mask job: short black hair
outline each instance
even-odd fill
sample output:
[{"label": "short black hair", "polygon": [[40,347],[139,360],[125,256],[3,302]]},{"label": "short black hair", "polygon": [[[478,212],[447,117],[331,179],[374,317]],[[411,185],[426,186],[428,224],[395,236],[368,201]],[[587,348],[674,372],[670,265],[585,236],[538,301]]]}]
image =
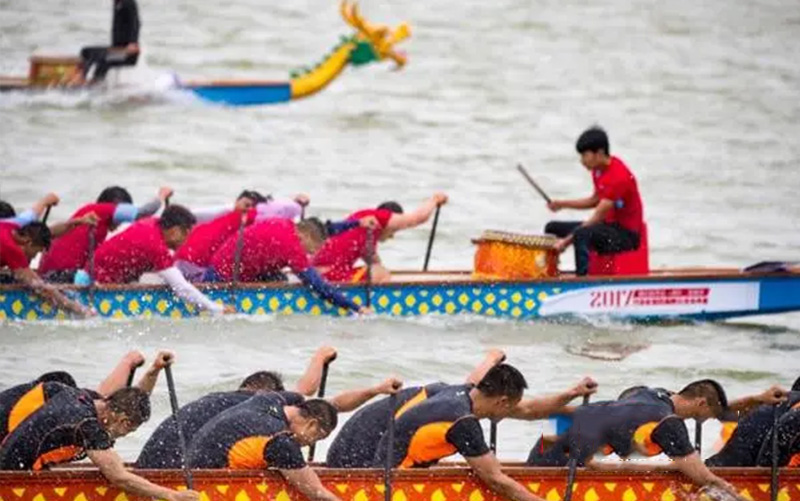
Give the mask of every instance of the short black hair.
[{"label": "short black hair", "polygon": [[728,402],[726,394],[722,386],[717,381],[710,379],[703,379],[691,383],[682,389],[679,393],[680,396],[691,399],[696,398],[703,398],[706,402],[713,410],[716,416],[722,415],[728,408]]},{"label": "short black hair", "polygon": [[273,371],[258,371],[246,377],[239,386],[239,390],[260,391],[285,391],[282,375]]},{"label": "short black hair", "polygon": [[491,368],[481,380],[476,387],[481,393],[489,397],[506,396],[512,399],[520,399],[528,386],[524,377],[520,371],[509,364],[501,363]]},{"label": "short black hair", "polygon": [[136,387],[127,387],[118,390],[111,394],[106,400],[108,406],[111,411],[125,415],[133,426],[138,426],[150,419],[151,409],[150,402],[148,394],[142,390]]},{"label": "short black hair", "polygon": [[50,230],[46,224],[37,221],[29,223],[22,227],[16,230],[19,236],[30,238],[32,244],[42,247],[46,250],[50,248],[52,237]]},{"label": "short black hair", "polygon": [[647,386],[641,385],[636,385],[638,386],[633,386],[626,389],[621,392],[617,398],[617,400],[622,400],[632,395],[648,388]]},{"label": "short black hair", "polygon": [[403,208],[398,202],[394,201],[386,201],[377,206],[377,210],[387,210],[393,213],[398,214],[403,214]]},{"label": "short black hair", "polygon": [[328,434],[334,431],[338,423],[338,413],[335,407],[329,402],[323,399],[310,399],[296,405],[300,412],[301,416],[308,419],[316,419],[322,431]]},{"label": "short black hair", "polygon": [[177,226],[189,230],[196,224],[196,217],[187,209],[180,205],[170,205],[164,209],[159,220],[159,225],[162,229],[166,230]]},{"label": "short black hair", "polygon": [[603,151],[608,155],[610,152],[609,140],[606,131],[598,126],[594,126],[583,132],[579,137],[576,143],[576,151],[581,154],[588,151],[594,152]]},{"label": "short black hair", "polygon": [[76,382],[72,375],[65,371],[54,371],[52,372],[48,372],[43,374],[37,378],[37,381],[41,383],[48,382],[56,382],[72,387],[77,387]]},{"label": "short black hair", "polygon": [[253,190],[243,190],[236,199],[238,200],[242,198],[248,198],[252,200],[255,204],[266,202],[271,199],[271,195],[267,195],[266,197],[257,191]]},{"label": "short black hair", "polygon": [[791,391],[800,391],[800,377],[798,377],[793,384],[791,388]]},{"label": "short black hair", "polygon": [[125,188],[118,186],[111,186],[105,188],[98,197],[97,203],[111,203],[116,204],[125,203],[132,204],[133,200],[129,192]]},{"label": "short black hair", "polygon": [[13,206],[9,203],[0,199],[0,218],[10,218],[16,216],[16,212]]}]

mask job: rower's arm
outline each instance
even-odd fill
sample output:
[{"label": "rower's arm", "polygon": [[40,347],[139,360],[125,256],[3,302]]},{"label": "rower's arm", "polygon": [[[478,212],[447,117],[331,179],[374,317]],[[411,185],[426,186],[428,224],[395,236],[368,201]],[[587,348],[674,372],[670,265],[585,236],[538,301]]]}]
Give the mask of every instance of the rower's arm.
[{"label": "rower's arm", "polygon": [[38,221],[38,217],[36,213],[33,209],[28,209],[13,217],[1,219],[0,222],[9,223],[15,224],[21,227],[25,226],[33,222]]},{"label": "rower's arm", "polygon": [[505,360],[506,356],[502,350],[496,349],[492,349],[487,354],[483,361],[469,374],[466,380],[466,383],[476,385],[482,380],[488,371]]},{"label": "rower's arm", "polygon": [[712,473],[704,463],[697,451],[683,457],[672,458],[672,462],[674,469],[684,474],[697,484],[705,486],[714,486],[724,490],[734,496],[739,500],[743,499],[732,485],[723,479]]},{"label": "rower's arm", "polygon": [[519,402],[512,412],[511,417],[515,419],[532,420],[543,419],[553,414],[567,414],[571,412],[566,406],[574,399],[580,396],[591,395],[597,391],[597,384],[592,378],[586,377],[573,387],[561,393],[553,395],[523,400]]},{"label": "rower's arm", "polygon": [[140,351],[131,351],[122,358],[109,375],[100,384],[97,388],[97,392],[106,398],[117,390],[125,387],[131,371],[145,363],[145,357]]},{"label": "rower's arm", "polygon": [[164,270],[158,272],[159,276],[167,282],[174,292],[181,298],[215,314],[222,314],[226,308],[214,302],[201,292],[193,285],[187,281],[178,268],[173,266]]},{"label": "rower's arm", "polygon": [[164,350],[158,353],[151,366],[139,380],[136,385],[140,389],[148,394],[151,394],[154,388],[161,370],[168,366],[170,366],[174,363],[175,357],[174,353],[170,351]]},{"label": "rower's arm", "polygon": [[358,312],[361,307],[348,298],[344,296],[342,292],[329,283],[313,268],[310,267],[305,270],[296,273],[297,277],[301,280],[303,284],[321,296],[324,300],[328,301],[338,307],[348,309],[354,312]]},{"label": "rower's arm", "polygon": [[29,268],[14,269],[14,275],[15,279],[31,289],[46,300],[61,308],[82,316],[87,316],[91,314],[89,310],[81,304],[66,297],[63,293],[53,286],[44,282],[34,271]]},{"label": "rower's arm", "polygon": [[214,207],[212,208],[192,209],[192,213],[195,217],[198,224],[210,221],[227,213],[231,211],[231,207]]},{"label": "rower's arm", "polygon": [[330,399],[330,403],[340,412],[350,412],[358,408],[374,397],[383,394],[390,395],[396,393],[402,386],[402,382],[394,378],[389,378],[375,386],[367,389],[353,390],[343,392]]},{"label": "rower's arm", "polygon": [[416,227],[426,222],[431,216],[437,206],[442,205],[447,202],[447,196],[442,193],[437,193],[412,212],[407,214],[392,214],[392,215],[387,225],[387,229],[394,231]]},{"label": "rower's arm", "polygon": [[281,219],[294,220],[300,217],[302,213],[302,207],[297,201],[289,199],[276,199],[256,204],[256,221],[259,222],[268,219]]},{"label": "rower's arm", "polygon": [[93,211],[80,217],[71,219],[65,222],[57,223],[49,226],[49,229],[53,238],[58,238],[71,230],[83,224],[94,225],[96,224],[99,218]]},{"label": "rower's arm", "polygon": [[87,451],[87,455],[92,462],[112,485],[134,495],[172,501],[192,501],[198,499],[198,494],[193,491],[177,491],[157,485],[127,470],[120,456],[112,449],[106,450],[93,450]]},{"label": "rower's arm", "polygon": [[564,208],[578,210],[584,210],[591,209],[597,206],[599,202],[599,200],[596,194],[593,194],[592,196],[580,199],[562,200],[555,201],[560,208]]},{"label": "rower's arm", "polygon": [[739,417],[749,412],[754,408],[760,405],[773,405],[778,404],[786,400],[788,394],[786,390],[778,385],[774,385],[762,393],[750,395],[731,401],[728,406],[729,410],[734,412]]},{"label": "rower's arm", "polygon": [[489,452],[480,456],[465,458],[471,468],[490,489],[504,497],[514,501],[544,501],[543,498],[536,496],[523,486],[502,472],[501,465],[493,453]]},{"label": "rower's arm", "polygon": [[608,212],[612,210],[614,206],[614,201],[607,199],[602,199],[596,204],[595,209],[590,217],[582,223],[582,226],[590,226],[596,224],[602,223],[605,219]]},{"label": "rower's arm", "polygon": [[339,501],[338,497],[327,489],[321,482],[316,473],[310,467],[306,466],[298,469],[283,469],[279,470],[288,483],[294,487],[310,500],[317,501]]},{"label": "rower's arm", "polygon": [[319,387],[324,366],[335,358],[337,354],[335,349],[331,347],[320,347],[312,357],[306,370],[302,377],[298,380],[295,386],[295,391],[305,396],[311,396],[315,394]]},{"label": "rower's arm", "polygon": [[32,209],[36,215],[37,220],[40,220],[46,211],[47,208],[54,206],[58,204],[60,200],[58,196],[54,193],[49,193],[33,205]]}]

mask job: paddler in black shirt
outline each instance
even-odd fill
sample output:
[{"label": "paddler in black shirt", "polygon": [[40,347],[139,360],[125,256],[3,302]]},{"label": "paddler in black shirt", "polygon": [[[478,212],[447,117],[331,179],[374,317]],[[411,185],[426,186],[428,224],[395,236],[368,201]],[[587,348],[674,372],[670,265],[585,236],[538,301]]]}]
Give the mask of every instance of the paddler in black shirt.
[{"label": "paddler in black shirt", "polygon": [[134,66],[137,62],[140,50],[138,40],[141,25],[136,0],[112,0],[114,4],[111,47],[103,46],[96,46],[86,47],[81,50],[81,57],[83,61],[83,75],[86,80],[91,69],[95,68],[90,81],[95,82],[102,81],[111,67],[118,66]]}]

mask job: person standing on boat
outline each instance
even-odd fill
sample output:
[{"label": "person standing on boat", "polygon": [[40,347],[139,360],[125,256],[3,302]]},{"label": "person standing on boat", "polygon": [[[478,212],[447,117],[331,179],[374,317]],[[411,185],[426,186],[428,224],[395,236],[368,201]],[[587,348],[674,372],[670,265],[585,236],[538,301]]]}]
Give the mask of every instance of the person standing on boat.
[{"label": "person standing on boat", "polygon": [[6,438],[0,447],[0,470],[39,471],[54,465],[79,460],[87,456],[111,484],[133,495],[173,501],[197,501],[200,495],[194,491],[178,491],[157,485],[129,471],[121,458],[113,449],[114,441],[133,432],[150,417],[150,403],[148,393],[138,388],[125,388],[118,390],[107,398],[79,389],[65,387],[37,412],[22,423]]},{"label": "person standing on boat", "polygon": [[105,79],[106,74],[111,67],[124,66],[133,66],[137,63],[140,51],[139,42],[140,22],[136,0],[113,0],[113,15],[111,41],[111,46],[96,46],[84,47],[81,51],[81,57],[83,61],[83,76],[85,80],[94,68],[94,72],[91,78],[91,82],[99,82]]},{"label": "person standing on boat", "polygon": [[575,252],[576,274],[582,276],[588,274],[590,250],[602,254],[613,254],[638,249],[644,225],[643,218],[643,206],[635,177],[628,168],[618,157],[611,155],[607,133],[599,127],[592,127],[581,134],[576,143],[576,148],[583,166],[590,171],[594,187],[594,193],[586,198],[566,200],[552,200],[547,207],[554,212],[564,209],[593,210],[592,215],[584,221],[550,221],[545,227],[545,233],[554,235],[560,238],[556,245],[557,251],[562,252],[570,245],[574,245]]}]

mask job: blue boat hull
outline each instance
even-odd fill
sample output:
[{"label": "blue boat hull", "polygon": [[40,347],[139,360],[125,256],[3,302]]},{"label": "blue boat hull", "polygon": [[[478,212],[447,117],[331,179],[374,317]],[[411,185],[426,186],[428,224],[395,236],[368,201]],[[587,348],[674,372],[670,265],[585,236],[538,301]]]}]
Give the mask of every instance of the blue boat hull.
[{"label": "blue boat hull", "polygon": [[180,88],[191,92],[205,101],[232,106],[251,106],[284,103],[291,100],[291,88],[289,83],[261,82],[250,82],[238,83],[232,82],[228,83],[191,84],[182,86]]}]

